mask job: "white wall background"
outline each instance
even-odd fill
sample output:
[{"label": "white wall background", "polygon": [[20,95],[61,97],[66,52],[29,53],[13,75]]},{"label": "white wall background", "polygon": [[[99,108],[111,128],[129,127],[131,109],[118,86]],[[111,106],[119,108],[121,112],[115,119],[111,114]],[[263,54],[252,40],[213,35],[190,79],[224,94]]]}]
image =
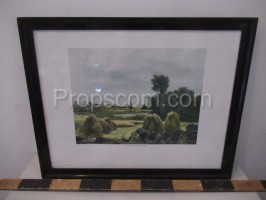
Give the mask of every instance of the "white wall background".
[{"label": "white wall background", "polygon": [[23,170],[28,162],[37,151],[35,141],[25,77],[23,65],[16,19],[18,17],[35,17],[39,16],[62,17],[84,16],[89,17],[200,17],[259,17],[259,21],[250,74],[245,104],[236,155],[235,167],[240,166],[250,179],[266,179],[266,161],[265,157],[266,153],[266,87],[266,37],[266,1],[262,0],[222,0],[165,0],[163,1],[149,0],[77,0],[73,1],[69,0],[0,0],[0,90],[1,94],[0,103],[0,178],[17,178]]}]

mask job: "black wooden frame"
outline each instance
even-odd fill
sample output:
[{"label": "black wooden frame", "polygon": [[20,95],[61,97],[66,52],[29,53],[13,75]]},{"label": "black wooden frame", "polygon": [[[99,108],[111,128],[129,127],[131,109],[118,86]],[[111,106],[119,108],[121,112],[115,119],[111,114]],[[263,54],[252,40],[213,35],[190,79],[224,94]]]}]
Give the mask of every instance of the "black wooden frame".
[{"label": "black wooden frame", "polygon": [[[139,178],[190,179],[209,179],[214,178],[219,179],[230,178],[232,171],[243,107],[251,61],[252,54],[258,20],[257,18],[88,18],[84,17],[80,18],[75,18],[29,17],[21,17],[17,19],[27,82],[29,96],[34,127],[41,170],[43,178],[134,178]],[[221,169],[124,169],[102,169],[54,168],[52,167],[47,136],[42,99],[34,40],[33,30],[154,30],[210,30],[241,30],[241,37],[232,97],[222,162]]]}]

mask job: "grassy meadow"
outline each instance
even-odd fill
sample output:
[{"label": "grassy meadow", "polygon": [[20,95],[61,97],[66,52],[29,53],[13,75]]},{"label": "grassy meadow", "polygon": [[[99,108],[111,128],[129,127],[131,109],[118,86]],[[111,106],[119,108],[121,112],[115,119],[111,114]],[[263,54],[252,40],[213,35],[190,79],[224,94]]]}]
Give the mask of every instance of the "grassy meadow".
[{"label": "grassy meadow", "polygon": [[[104,106],[100,106],[98,107],[94,107],[92,112],[90,107],[83,108],[83,110],[74,110],[75,126],[76,137],[84,137],[83,133],[79,131],[87,116],[93,114],[99,119],[105,119],[107,118],[112,121],[115,125],[116,129],[107,134],[103,134],[100,136],[104,139],[105,143],[126,143],[125,141],[129,141],[128,143],[136,143],[128,140],[136,133],[138,129],[142,129],[144,122],[145,117],[150,116],[152,111],[151,110],[138,108],[130,109],[127,107],[120,107],[114,106],[110,107]],[[186,131],[186,126],[191,123],[185,122],[180,122],[180,130],[184,132]],[[184,144],[188,142],[186,142],[180,138],[177,143]],[[92,136],[93,140],[96,138]]]}]

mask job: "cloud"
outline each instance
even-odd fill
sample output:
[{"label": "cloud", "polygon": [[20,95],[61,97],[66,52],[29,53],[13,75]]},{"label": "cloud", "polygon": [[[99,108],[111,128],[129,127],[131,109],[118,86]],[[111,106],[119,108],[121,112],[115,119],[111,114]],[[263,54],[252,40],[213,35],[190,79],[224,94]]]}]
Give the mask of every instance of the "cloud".
[{"label": "cloud", "polygon": [[206,49],[117,49],[69,48],[69,61],[71,76],[72,93],[94,93],[96,88],[101,88],[103,93],[114,93],[112,94],[123,93],[128,94],[132,92],[139,94],[144,93],[152,93],[150,80],[154,74],[163,74],[168,76],[170,80],[169,90],[173,90],[183,86],[193,89],[197,93],[201,93],[202,89],[204,65],[205,63]]}]

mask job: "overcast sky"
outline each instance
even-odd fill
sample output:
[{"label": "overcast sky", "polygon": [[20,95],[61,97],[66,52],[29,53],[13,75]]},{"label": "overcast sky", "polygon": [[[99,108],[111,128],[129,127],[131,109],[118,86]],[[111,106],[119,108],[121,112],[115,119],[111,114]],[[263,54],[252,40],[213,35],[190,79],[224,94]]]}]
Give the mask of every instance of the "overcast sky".
[{"label": "overcast sky", "polygon": [[139,95],[143,93],[155,93],[150,89],[152,88],[151,81],[153,74],[162,74],[168,76],[170,80],[170,84],[168,91],[174,90],[184,86],[189,88],[195,91],[195,93],[200,94],[202,90],[203,76],[206,52],[206,49],[119,49],[105,48],[107,49],[95,48],[70,48],[68,51],[71,76],[71,83],[72,93],[84,93],[88,94],[95,93],[101,89],[101,94],[110,93],[114,94],[123,93],[127,95],[130,93],[135,93]]}]

